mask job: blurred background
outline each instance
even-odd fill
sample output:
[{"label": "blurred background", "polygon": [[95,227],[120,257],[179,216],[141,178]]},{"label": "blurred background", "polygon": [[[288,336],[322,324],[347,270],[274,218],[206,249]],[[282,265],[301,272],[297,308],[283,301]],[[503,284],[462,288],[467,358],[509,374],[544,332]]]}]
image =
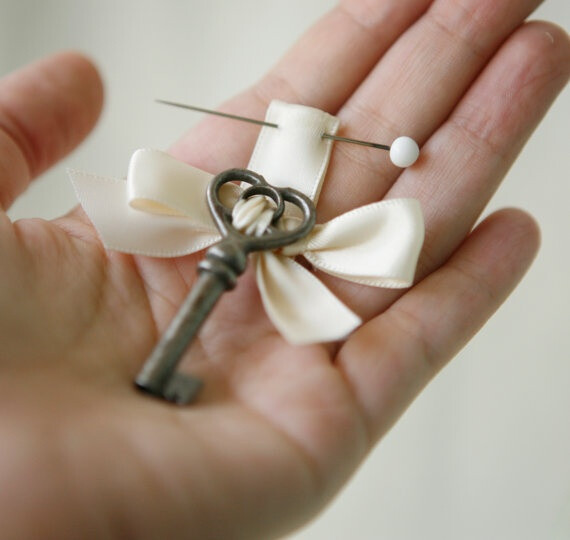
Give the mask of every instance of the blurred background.
[{"label": "blurred background", "polygon": [[[534,214],[543,230],[543,245],[537,260],[524,282],[490,322],[410,407],[396,427],[383,440],[335,502],[309,526],[288,538],[292,540],[443,539],[569,539],[570,531],[570,338],[568,310],[570,306],[570,210],[570,159],[569,154],[570,92],[567,88],[535,134],[486,211],[505,206],[519,206]],[[107,99],[103,117],[93,134],[77,151],[35,183],[10,211],[10,217],[56,217],[76,204],[65,170],[69,166],[108,176],[124,176],[131,153],[139,147],[167,148],[182,132],[199,120],[201,115],[153,104],[156,97],[212,107],[256,81],[312,22],[336,3],[332,0],[183,0],[82,0],[0,0],[0,71],[1,75],[47,53],[70,48],[84,51],[96,61],[105,79]],[[566,0],[546,0],[535,16],[570,28],[570,3]]]}]

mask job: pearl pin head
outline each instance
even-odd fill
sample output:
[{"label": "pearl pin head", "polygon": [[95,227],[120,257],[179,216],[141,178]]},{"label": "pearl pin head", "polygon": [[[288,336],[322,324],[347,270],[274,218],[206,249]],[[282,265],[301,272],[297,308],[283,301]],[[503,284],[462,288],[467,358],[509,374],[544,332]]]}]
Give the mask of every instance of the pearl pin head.
[{"label": "pearl pin head", "polygon": [[411,138],[406,136],[402,136],[394,140],[390,148],[390,158],[394,165],[403,168],[409,167],[417,161],[420,152],[418,144]]}]

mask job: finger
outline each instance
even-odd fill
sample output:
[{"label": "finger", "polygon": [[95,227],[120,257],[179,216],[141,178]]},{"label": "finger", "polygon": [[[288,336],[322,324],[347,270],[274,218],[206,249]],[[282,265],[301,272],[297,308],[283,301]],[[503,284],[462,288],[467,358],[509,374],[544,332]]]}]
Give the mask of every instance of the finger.
[{"label": "finger", "polygon": [[405,172],[389,193],[389,197],[412,196],[420,199],[426,222],[426,238],[418,272],[420,278],[441,264],[456,248],[471,228],[527,140],[539,123],[559,92],[564,88],[570,73],[570,41],[564,30],[546,23],[529,23],[520,28],[503,47],[442,127],[424,146],[425,161],[423,166]]},{"label": "finger", "polygon": [[431,2],[424,0],[376,0],[372,1],[354,0],[344,0],[295,44],[285,56],[253,89],[256,97],[260,98],[263,112],[272,99],[279,99],[321,108],[334,113],[340,108],[386,51],[395,41],[427,8]]},{"label": "finger", "polygon": [[[276,99],[313,106],[335,113],[400,34],[406,30],[427,8],[431,0],[345,0],[314,25],[270,72],[255,86],[225,104],[222,109],[233,113],[262,119],[270,101]],[[242,166],[246,164],[258,132],[258,128],[210,117],[183,137],[170,151],[176,158],[190,160],[192,165],[214,172],[230,167]]]},{"label": "finger", "polygon": [[16,197],[25,190],[31,179],[43,171],[74,148],[90,131],[99,115],[102,104],[102,84],[95,68],[87,59],[75,53],[68,52],[55,55],[32,64],[7,76],[0,81],[0,206],[6,210]]},{"label": "finger", "polygon": [[[422,143],[438,128],[451,112],[470,85],[503,42],[539,4],[539,0],[500,1],[494,0],[436,0],[416,24],[397,41],[339,113],[347,136],[389,144],[399,135],[408,135]],[[350,209],[380,199],[402,171],[391,165],[387,153],[338,144],[331,165],[327,187],[321,198],[319,209],[322,219],[328,219]]]},{"label": "finger", "polygon": [[[522,147],[566,82],[570,68],[570,45],[564,31],[548,23],[529,23],[514,33],[492,60],[446,122],[423,146],[423,159],[417,166],[404,171],[388,194],[388,198],[413,197],[420,201],[425,218],[426,235],[415,279],[420,279],[443,263],[464,239],[516,157]],[[323,281],[366,320],[381,312],[401,293],[367,288],[323,276]]]},{"label": "finger", "polygon": [[535,221],[519,210],[506,210],[494,214],[477,227],[453,257],[441,268],[414,287],[387,311],[365,325],[346,343],[337,356],[338,365],[351,385],[374,439],[387,430],[429,380],[479,329],[512,291],[530,265],[538,249],[539,233]]}]

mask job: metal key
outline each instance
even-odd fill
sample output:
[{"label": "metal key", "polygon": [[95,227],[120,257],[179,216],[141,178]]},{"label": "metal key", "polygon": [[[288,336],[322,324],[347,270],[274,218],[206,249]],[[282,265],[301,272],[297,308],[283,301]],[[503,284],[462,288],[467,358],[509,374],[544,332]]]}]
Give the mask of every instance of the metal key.
[{"label": "metal key", "polygon": [[[148,358],[136,378],[135,383],[138,388],[155,396],[180,404],[186,404],[193,400],[202,386],[201,379],[175,372],[184,352],[223,292],[234,288],[238,277],[245,271],[248,253],[261,250],[273,250],[290,244],[306,236],[314,226],[316,218],[315,208],[311,200],[303,194],[291,188],[277,188],[268,184],[262,176],[246,169],[231,169],[216,176],[208,185],[207,198],[210,211],[222,237],[221,241],[207,250],[204,260],[198,264],[199,278],[168,327],[165,333]],[[219,191],[224,184],[237,180],[251,185],[240,194],[240,199],[247,199],[255,195],[263,195],[273,200],[276,206],[271,224],[267,231],[259,237],[239,232],[232,225],[232,211],[220,202]],[[285,200],[302,210],[303,218],[299,226],[290,231],[279,230],[276,226],[285,209]]]}]

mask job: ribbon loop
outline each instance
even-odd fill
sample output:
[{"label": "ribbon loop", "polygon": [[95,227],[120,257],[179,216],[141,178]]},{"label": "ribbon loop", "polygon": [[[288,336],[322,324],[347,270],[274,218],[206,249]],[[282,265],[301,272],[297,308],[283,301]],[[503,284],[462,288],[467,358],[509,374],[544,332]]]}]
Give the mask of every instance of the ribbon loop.
[{"label": "ribbon loop", "polygon": [[380,287],[401,288],[410,286],[413,281],[416,263],[423,240],[424,233],[422,213],[418,201],[414,199],[395,199],[375,203],[361,207],[342,215],[323,225],[318,225],[312,233],[300,243],[284,248],[283,253],[290,256],[302,254],[313,266],[332,275],[366,285]]}]

